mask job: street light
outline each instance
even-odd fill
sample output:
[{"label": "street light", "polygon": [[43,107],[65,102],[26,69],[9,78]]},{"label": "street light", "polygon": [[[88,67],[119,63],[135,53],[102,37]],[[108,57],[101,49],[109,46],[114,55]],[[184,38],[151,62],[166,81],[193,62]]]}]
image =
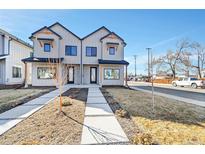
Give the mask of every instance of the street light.
[{"label": "street light", "polygon": [[[152,81],[151,79],[152,83],[152,105],[153,113],[153,117],[155,117],[155,105],[154,96],[154,92],[153,77],[153,55],[151,49],[152,48],[146,48],[148,51],[148,78],[150,82],[150,75],[151,77]],[[151,76],[150,73],[150,67],[151,69]]]}]

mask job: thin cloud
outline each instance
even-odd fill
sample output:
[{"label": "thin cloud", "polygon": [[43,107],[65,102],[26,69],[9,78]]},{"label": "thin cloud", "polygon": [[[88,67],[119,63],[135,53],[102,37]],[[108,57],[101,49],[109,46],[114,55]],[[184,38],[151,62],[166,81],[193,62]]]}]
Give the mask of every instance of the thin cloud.
[{"label": "thin cloud", "polygon": [[182,34],[174,36],[168,39],[164,40],[161,41],[157,43],[150,46],[152,48],[154,48],[168,43],[172,41],[174,41],[188,34],[192,33],[201,29],[202,28],[204,28],[204,26],[200,26],[200,27],[194,29],[190,31],[182,33]]}]

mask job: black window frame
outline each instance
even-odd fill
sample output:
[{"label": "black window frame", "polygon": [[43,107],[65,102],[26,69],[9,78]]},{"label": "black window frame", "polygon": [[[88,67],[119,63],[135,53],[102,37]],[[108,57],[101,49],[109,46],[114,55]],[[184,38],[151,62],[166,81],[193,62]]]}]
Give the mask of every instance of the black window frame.
[{"label": "black window frame", "polygon": [[[86,56],[89,57],[97,57],[97,51],[97,47],[87,46],[86,49]],[[88,55],[87,53],[87,49],[90,48],[91,48],[91,55]],[[96,53],[96,54],[92,54],[92,49],[95,49]]]},{"label": "black window frame", "polygon": [[[44,48],[44,52],[51,52],[51,44],[49,43],[44,43]],[[46,49],[45,46],[48,45],[49,45],[49,50],[45,50]]]},{"label": "black window frame", "polygon": [[[65,56],[77,56],[77,46],[70,45],[66,45],[65,48]],[[71,48],[75,47],[76,49],[76,54],[74,55],[72,55],[72,50],[70,55],[69,53],[69,48],[73,49]],[[68,48],[68,53],[67,51]]]}]

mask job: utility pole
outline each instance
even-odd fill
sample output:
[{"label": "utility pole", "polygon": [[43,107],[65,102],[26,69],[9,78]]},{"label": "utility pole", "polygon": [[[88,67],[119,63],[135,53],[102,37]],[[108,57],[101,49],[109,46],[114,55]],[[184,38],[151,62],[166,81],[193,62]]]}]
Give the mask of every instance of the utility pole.
[{"label": "utility pole", "polygon": [[136,61],[137,55],[133,55],[135,60],[135,79],[137,74],[136,73]]},{"label": "utility pole", "polygon": [[150,82],[150,76],[151,78],[150,73],[150,52],[151,48],[146,48],[148,52],[148,79]]}]

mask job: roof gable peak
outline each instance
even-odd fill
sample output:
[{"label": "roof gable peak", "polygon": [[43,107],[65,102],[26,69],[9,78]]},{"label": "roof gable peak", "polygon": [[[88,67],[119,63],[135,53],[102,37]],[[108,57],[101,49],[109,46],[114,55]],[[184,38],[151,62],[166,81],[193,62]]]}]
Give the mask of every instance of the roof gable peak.
[{"label": "roof gable peak", "polygon": [[57,36],[61,39],[63,38],[57,33],[48,27],[46,26],[43,27],[38,30],[34,32],[33,32],[29,38],[30,40],[33,36],[34,35],[39,32],[45,29],[46,29],[51,32]]},{"label": "roof gable peak", "polygon": [[73,35],[79,39],[81,39],[81,38],[68,29],[60,23],[59,22],[55,22],[55,23],[49,26],[48,28],[52,28],[53,26],[58,25]]},{"label": "roof gable peak", "polygon": [[101,30],[102,29],[104,29],[110,33],[111,31],[107,28],[104,26],[103,26],[99,28],[89,34],[82,38],[83,41],[85,39],[97,32]]}]

